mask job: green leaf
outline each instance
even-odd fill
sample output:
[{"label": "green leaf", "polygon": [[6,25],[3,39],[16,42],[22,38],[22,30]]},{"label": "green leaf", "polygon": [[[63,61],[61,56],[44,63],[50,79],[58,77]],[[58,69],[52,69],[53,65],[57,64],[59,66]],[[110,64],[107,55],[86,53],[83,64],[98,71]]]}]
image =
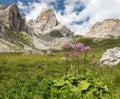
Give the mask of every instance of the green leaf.
[{"label": "green leaf", "polygon": [[80,81],[78,86],[80,90],[87,90],[90,85],[91,84],[86,81]]},{"label": "green leaf", "polygon": [[69,81],[65,81],[61,79],[62,80],[58,80],[53,86],[57,86],[55,87],[59,86],[60,87],[64,85],[69,83]]},{"label": "green leaf", "polygon": [[74,86],[71,88],[71,91],[75,93],[76,93],[80,92],[79,88]]}]

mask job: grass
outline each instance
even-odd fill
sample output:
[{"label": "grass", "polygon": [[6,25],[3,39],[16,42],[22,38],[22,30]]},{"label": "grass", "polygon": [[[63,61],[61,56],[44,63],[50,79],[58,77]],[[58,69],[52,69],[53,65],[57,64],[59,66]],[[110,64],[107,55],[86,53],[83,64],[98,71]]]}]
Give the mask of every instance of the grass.
[{"label": "grass", "polygon": [[[24,44],[29,46],[33,47],[33,45],[31,41],[32,40],[28,35],[24,33],[11,31],[11,30],[6,27],[5,26],[5,30],[6,32],[4,34],[4,39],[5,39],[10,42],[20,47],[21,48],[25,47],[24,46]],[[9,38],[9,39],[8,40],[8,38]]]},{"label": "grass", "polygon": [[50,36],[55,37],[63,37],[63,35],[59,32],[61,31],[56,30],[51,32],[50,31]]},{"label": "grass", "polygon": [[[56,55],[54,56],[49,56],[43,55],[45,56],[39,55],[23,55],[20,53],[8,53],[0,54],[0,99],[50,99],[49,93],[50,93],[47,88],[48,80],[49,79],[53,79],[58,78],[64,75],[66,72],[65,65],[66,67],[65,61],[59,59],[64,56],[64,52],[55,52]],[[108,97],[104,98],[107,99],[119,99],[120,93],[120,74],[119,72],[120,68],[120,64],[117,65],[113,67],[109,67],[107,65],[104,69],[100,69],[97,65],[93,65],[95,66],[91,68],[88,66],[85,67],[89,70],[91,70],[91,75],[103,82],[108,86],[109,90]],[[118,43],[120,40],[103,40],[96,43],[89,40],[86,41],[86,39],[82,38],[81,42],[83,42],[87,45],[89,45],[93,48],[92,49],[88,54],[88,58],[90,62],[91,60],[91,54],[94,53],[96,54],[96,59],[98,59],[99,60],[103,53],[107,48],[110,48],[116,46],[120,46],[120,43]],[[69,62],[67,66],[67,71],[69,71],[69,73],[77,73],[69,68],[71,68],[71,64]],[[83,70],[83,69],[85,65],[78,64],[81,68],[79,73],[82,74]]]}]

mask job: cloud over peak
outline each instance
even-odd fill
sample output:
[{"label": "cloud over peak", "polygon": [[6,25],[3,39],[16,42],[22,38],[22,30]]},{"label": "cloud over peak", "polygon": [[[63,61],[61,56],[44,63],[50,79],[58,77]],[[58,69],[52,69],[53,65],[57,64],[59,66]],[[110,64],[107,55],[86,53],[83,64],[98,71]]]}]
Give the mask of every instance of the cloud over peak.
[{"label": "cloud over peak", "polygon": [[103,21],[104,19],[113,18],[120,18],[120,9],[119,11],[120,5],[120,0],[63,0],[65,1],[57,0],[40,0],[37,2],[28,2],[28,5],[23,4],[23,2],[18,1],[18,6],[24,14],[27,20],[31,19],[35,19],[40,13],[43,7],[44,8],[49,7],[53,8],[54,11],[58,20],[63,24],[67,25],[75,34],[84,34],[98,21]]}]

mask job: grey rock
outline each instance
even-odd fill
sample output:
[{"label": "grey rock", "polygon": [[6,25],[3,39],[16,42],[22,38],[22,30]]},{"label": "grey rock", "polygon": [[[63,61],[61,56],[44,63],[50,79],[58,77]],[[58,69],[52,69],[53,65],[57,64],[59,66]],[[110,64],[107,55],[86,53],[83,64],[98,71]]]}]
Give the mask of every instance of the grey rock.
[{"label": "grey rock", "polygon": [[[60,35],[57,37],[61,36],[59,37],[72,37],[73,35],[73,33],[69,30],[71,29],[69,29],[64,25],[60,24],[60,21],[59,23],[54,12],[51,8],[45,8],[43,9],[42,10],[40,14],[40,16],[38,16],[38,18],[34,20],[30,20],[28,23],[28,24],[32,29],[36,35],[42,34],[43,35],[51,37],[49,36],[53,37],[52,36]],[[50,34],[53,33],[53,35]]]},{"label": "grey rock", "polygon": [[100,60],[100,63],[106,65],[111,66],[118,65],[116,64],[120,63],[120,48],[118,47],[114,47],[116,48],[107,49],[106,52],[105,51]]},{"label": "grey rock", "polygon": [[69,29],[64,25],[60,24],[58,26],[54,27],[51,29],[45,31],[45,35],[51,37],[58,37],[56,38],[65,37],[73,37],[73,32],[69,31],[71,30]]},{"label": "grey rock", "polygon": [[0,14],[0,22],[6,26],[13,31],[19,31],[17,32],[22,31],[28,32],[27,31],[27,26],[25,22],[25,20],[19,12],[18,8],[16,4],[13,4],[9,6],[1,6],[0,9],[1,7]]},{"label": "grey rock", "polygon": [[65,57],[61,57],[60,60],[62,61],[66,61],[67,58]]},{"label": "grey rock", "polygon": [[35,21],[34,19],[33,25],[34,31],[35,33],[39,31],[43,32],[56,26],[59,24],[56,18],[56,16],[53,11],[53,10],[49,8],[50,9],[46,8],[44,10],[43,8],[41,12],[39,17],[38,15],[38,17]]},{"label": "grey rock", "polygon": [[101,22],[97,22],[92,28],[85,36],[85,37],[89,37],[102,38],[109,38],[113,37],[116,38],[120,37],[120,19],[106,19],[105,21]]},{"label": "grey rock", "polygon": [[[57,19],[55,14],[53,10],[49,8],[45,9],[43,9],[37,19],[26,22],[26,19],[20,13],[18,8],[16,4],[13,4],[9,6],[0,5],[0,40],[1,45],[0,49],[3,51],[6,51],[5,48],[10,49],[9,46],[11,44],[11,46],[17,47],[17,50],[14,50],[15,48],[11,51],[21,52],[22,52],[27,55],[28,54],[43,54],[42,52],[38,51],[37,51],[34,49],[41,50],[49,50],[52,49],[57,50],[61,50],[64,43],[67,43],[73,41],[73,34],[70,30],[69,28],[68,28],[64,25],[60,24]],[[3,40],[10,43],[9,45],[7,43],[7,45],[5,44],[6,47],[1,43],[2,41]],[[53,55],[55,54],[49,51],[48,51],[48,55]],[[8,52],[12,50],[7,50],[7,52]],[[27,45],[27,50],[26,48]]]},{"label": "grey rock", "polygon": [[4,10],[7,6],[5,5],[0,5],[0,10]]},{"label": "grey rock", "polygon": [[51,50],[47,50],[46,55],[51,56],[55,56],[55,55]]}]

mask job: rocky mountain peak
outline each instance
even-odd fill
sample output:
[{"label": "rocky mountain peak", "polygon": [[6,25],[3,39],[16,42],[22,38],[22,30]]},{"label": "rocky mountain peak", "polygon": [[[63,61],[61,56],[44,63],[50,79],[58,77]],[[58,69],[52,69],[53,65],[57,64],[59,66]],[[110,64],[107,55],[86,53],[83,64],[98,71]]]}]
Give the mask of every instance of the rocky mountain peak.
[{"label": "rocky mountain peak", "polygon": [[55,22],[53,23],[57,23],[53,25],[56,26],[58,22],[56,18],[56,16],[53,10],[54,9],[48,8],[43,8],[40,14],[36,20],[37,22],[41,22],[46,21],[47,23],[51,23],[49,22],[54,19]]},{"label": "rocky mountain peak", "polygon": [[[1,44],[0,52],[3,52],[6,46],[8,47],[8,50],[6,51],[10,51],[9,49],[11,49],[14,44],[17,49],[13,50],[13,51],[22,49],[23,53],[26,50],[31,50],[35,49],[39,50],[56,49],[61,49],[61,46],[65,43],[72,41],[73,32],[71,32],[69,28],[68,28],[64,25],[60,24],[58,21],[54,12],[51,8],[45,8],[41,11],[39,16],[34,20],[33,19],[26,23],[26,21],[24,17],[20,13],[18,8],[16,4],[11,4],[13,5],[7,6],[1,5],[0,8],[0,43],[3,42],[5,43],[3,44]],[[12,45],[11,46],[11,47],[8,46]]]},{"label": "rocky mountain peak", "polygon": [[4,10],[7,6],[5,5],[0,5],[0,10]]},{"label": "rocky mountain peak", "polygon": [[116,38],[120,36],[120,20],[118,19],[107,19],[102,22],[97,22],[93,27],[85,36],[88,37],[103,38],[115,37]]},{"label": "rocky mountain peak", "polygon": [[34,20],[33,25],[33,29],[34,27],[35,32],[42,31],[40,32],[45,32],[47,30],[51,29],[59,24],[59,23],[56,18],[56,16],[54,12],[51,8],[46,8],[42,9],[42,10],[40,14],[37,18],[38,19]]},{"label": "rocky mountain peak", "polygon": [[0,11],[0,22],[6,26],[11,30],[14,31],[19,31],[17,32],[21,31],[25,31],[26,32],[27,31],[27,27],[25,21],[25,20],[19,12],[19,10],[16,4],[15,3],[9,6],[3,6],[3,4],[0,8],[1,8]]},{"label": "rocky mountain peak", "polygon": [[28,23],[28,26],[31,26],[32,29],[36,35],[40,35],[39,34],[43,35],[48,38],[49,37],[71,37],[73,36],[73,34],[70,30],[69,28],[68,28],[64,25],[59,22],[58,21],[54,12],[53,9],[49,8],[43,8],[40,13],[41,14],[37,17],[38,18],[34,20],[30,20]]}]

